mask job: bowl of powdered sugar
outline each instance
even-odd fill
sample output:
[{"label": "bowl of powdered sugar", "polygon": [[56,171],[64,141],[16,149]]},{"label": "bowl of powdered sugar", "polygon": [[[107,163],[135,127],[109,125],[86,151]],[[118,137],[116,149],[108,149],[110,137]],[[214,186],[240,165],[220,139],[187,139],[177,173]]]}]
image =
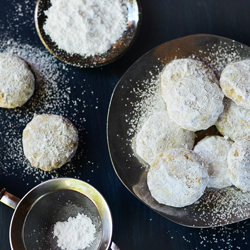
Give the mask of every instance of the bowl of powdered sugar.
[{"label": "bowl of powdered sugar", "polygon": [[104,1],[100,0],[38,0],[35,11],[35,18],[36,28],[40,38],[47,49],[55,56],[62,61],[68,64],[79,67],[99,67],[111,63],[120,57],[131,47],[137,36],[140,25],[140,7],[136,0],[108,0]]},{"label": "bowl of powdered sugar", "polygon": [[116,250],[120,249],[111,241],[113,228],[111,212],[107,203],[102,195],[93,187],[87,183],[77,179],[69,178],[57,178],[43,182],[32,189],[20,200],[16,197],[2,190],[3,194],[0,200],[15,209],[10,226],[10,242],[13,250],[38,249],[63,250],[108,250],[109,248]]}]

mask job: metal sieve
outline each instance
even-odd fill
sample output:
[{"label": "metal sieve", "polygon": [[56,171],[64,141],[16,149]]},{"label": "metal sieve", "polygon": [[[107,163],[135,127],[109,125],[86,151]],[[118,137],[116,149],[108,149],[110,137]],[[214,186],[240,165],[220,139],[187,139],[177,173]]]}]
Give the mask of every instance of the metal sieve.
[{"label": "metal sieve", "polygon": [[31,250],[35,249],[40,250],[61,250],[57,245],[57,237],[53,237],[53,228],[56,222],[61,221],[66,221],[70,217],[74,217],[79,213],[84,213],[91,219],[96,228],[95,239],[93,243],[85,250],[106,250],[110,247],[114,250],[120,249],[111,241],[113,227],[111,214],[107,203],[101,194],[92,186],[80,180],[69,178],[58,178],[43,182],[32,189],[20,200],[3,189],[0,193],[0,197],[1,201],[15,210],[11,220],[9,235],[10,239],[10,243],[12,250]]}]

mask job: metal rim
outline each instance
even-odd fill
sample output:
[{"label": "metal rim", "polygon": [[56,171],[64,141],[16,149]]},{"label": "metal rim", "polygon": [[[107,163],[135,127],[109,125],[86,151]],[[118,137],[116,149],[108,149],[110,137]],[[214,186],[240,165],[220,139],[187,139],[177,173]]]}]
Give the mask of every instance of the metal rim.
[{"label": "metal rim", "polygon": [[101,55],[85,57],[78,54],[69,54],[65,51],[58,48],[55,42],[52,41],[48,35],[44,32],[43,28],[46,18],[41,5],[49,6],[50,0],[38,0],[36,5],[34,18],[35,22],[36,29],[40,39],[44,45],[48,50],[53,55],[60,60],[70,65],[82,68],[91,68],[100,67],[108,64],[116,60],[126,53],[131,47],[135,41],[138,35],[141,25],[141,3],[137,0],[127,0],[127,5],[131,8],[130,20],[127,21],[128,29],[124,33],[117,43],[113,45],[109,51]]},{"label": "metal rim", "polygon": [[[25,223],[25,219],[30,209],[35,202],[50,192],[63,189],[66,189],[78,192],[84,195],[90,199],[95,205],[98,210],[102,223],[102,237],[98,250],[107,250],[111,243],[113,229],[112,216],[108,205],[106,201],[102,195],[94,187],[87,183],[83,181],[77,179],[71,178],[58,178],[46,181],[38,185],[33,188],[21,199],[16,208],[13,214],[10,225],[9,234],[10,244],[12,250],[26,250],[23,242],[22,231],[23,224]],[[39,196],[36,192],[40,190],[44,191]]]},{"label": "metal rim", "polygon": [[[131,141],[135,135],[131,133],[128,137],[129,126],[127,121],[134,119],[133,115],[136,111],[132,107],[131,103],[135,103],[141,101],[133,94],[135,90],[142,91],[147,88],[143,81],[154,74],[158,75],[159,73],[167,63],[176,58],[182,58],[191,57],[195,54],[200,57],[205,56],[200,54],[200,50],[208,51],[206,55],[215,50],[213,56],[216,63],[216,53],[230,53],[232,48],[238,51],[242,59],[250,57],[250,48],[247,46],[233,40],[215,35],[203,34],[197,34],[176,39],[162,44],[152,49],[146,53],[133,64],[125,73],[121,78],[114,89],[110,100],[107,118],[107,138],[109,153],[114,170],[122,183],[133,195],[153,210],[160,214],[164,217],[176,223],[184,226],[202,228],[212,227],[230,224],[239,221],[241,221],[248,218],[247,213],[241,216],[235,216],[235,214],[229,214],[227,219],[217,217],[214,219],[213,215],[208,213],[208,217],[200,219],[202,209],[198,211],[193,205],[183,208],[176,208],[163,205],[154,200],[149,192],[146,181],[147,175],[147,170],[140,161],[135,156],[131,146]],[[208,189],[204,199],[211,194],[216,194],[216,191]],[[222,46],[222,51],[219,50],[219,45]]]}]

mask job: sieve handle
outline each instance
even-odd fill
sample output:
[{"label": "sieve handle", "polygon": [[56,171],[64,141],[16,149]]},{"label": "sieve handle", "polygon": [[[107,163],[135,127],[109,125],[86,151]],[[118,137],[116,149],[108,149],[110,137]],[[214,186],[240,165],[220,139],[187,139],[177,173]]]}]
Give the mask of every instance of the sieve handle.
[{"label": "sieve handle", "polygon": [[111,250],[120,250],[120,249],[113,241],[111,244]]},{"label": "sieve handle", "polygon": [[20,199],[13,195],[7,192],[5,188],[3,188],[2,190],[1,188],[0,195],[0,201],[5,204],[14,209],[15,209],[20,200]]}]

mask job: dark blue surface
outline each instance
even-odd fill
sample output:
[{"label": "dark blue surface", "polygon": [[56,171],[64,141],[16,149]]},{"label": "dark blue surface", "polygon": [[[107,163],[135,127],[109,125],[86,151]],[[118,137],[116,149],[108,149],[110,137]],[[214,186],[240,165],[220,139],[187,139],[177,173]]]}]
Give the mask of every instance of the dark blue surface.
[{"label": "dark blue surface", "polygon": [[[228,226],[211,229],[196,229],[183,227],[171,222],[152,211],[133,196],[120,182],[113,169],[108,152],[106,136],[106,119],[110,97],[117,82],[129,67],[142,55],[156,46],[173,39],[192,34],[203,33],[213,34],[230,38],[250,46],[250,34],[249,30],[250,16],[250,1],[244,0],[237,1],[233,0],[194,0],[190,1],[182,0],[175,1],[169,0],[141,0],[142,12],[142,24],[140,33],[132,48],[119,60],[102,68],[92,69],[81,69],[67,66],[66,78],[75,77],[66,84],[73,85],[70,98],[74,100],[80,90],[86,89],[84,99],[87,104],[84,114],[77,114],[73,117],[68,106],[68,112],[61,113],[74,121],[77,127],[81,129],[80,135],[82,143],[79,150],[83,153],[78,155],[82,164],[87,166],[78,169],[79,161],[75,160],[76,172],[64,174],[63,167],[59,172],[59,176],[78,177],[88,182],[98,189],[106,199],[112,212],[114,225],[113,240],[123,250],[159,250],[224,249],[250,249],[250,220]],[[36,32],[33,18],[36,1],[22,0],[0,0],[0,37],[3,41],[7,36],[22,43],[26,43],[39,48],[45,50]],[[13,159],[6,159],[4,140],[0,137],[0,185],[6,187],[9,192],[17,196],[21,197],[38,183],[50,177],[36,181],[34,175],[27,175],[22,178],[22,168],[13,169],[13,174],[7,175],[1,166],[5,165]],[[0,203],[0,250],[10,250],[8,235],[9,226],[13,210]],[[1,118],[8,119],[7,110],[0,110]],[[93,108],[98,98],[98,109]],[[81,122],[82,115],[86,118],[86,122]],[[6,127],[0,127],[0,131],[5,131]],[[17,134],[22,132],[21,126]]]}]

